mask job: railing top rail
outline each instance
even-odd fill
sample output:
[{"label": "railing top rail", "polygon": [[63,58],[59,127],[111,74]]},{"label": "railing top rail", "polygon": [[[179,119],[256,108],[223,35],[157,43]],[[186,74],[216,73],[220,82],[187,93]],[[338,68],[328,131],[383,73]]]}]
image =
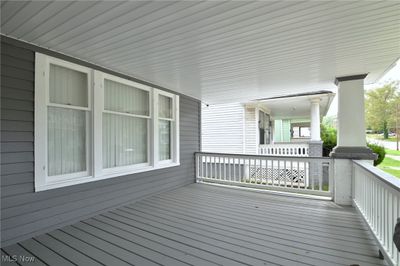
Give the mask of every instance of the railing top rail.
[{"label": "railing top rail", "polygon": [[273,146],[277,145],[276,146],[280,145],[284,146],[282,145],[293,146],[305,146],[309,144],[309,142],[302,142],[298,141],[300,142],[278,142],[271,144],[259,144],[259,146]]},{"label": "railing top rail", "polygon": [[289,156],[275,156],[270,155],[242,154],[221,153],[207,152],[195,152],[195,154],[203,155],[216,156],[228,156],[255,158],[262,158],[274,160],[280,159],[285,160],[307,161],[316,160],[324,162],[331,162],[332,160],[331,158],[327,157],[309,157]]},{"label": "railing top rail", "polygon": [[378,168],[373,166],[370,164],[364,161],[360,160],[353,160],[354,164],[355,164],[359,166],[375,176],[377,179],[385,183],[399,192],[400,192],[400,180],[393,176],[389,174],[384,172]]}]

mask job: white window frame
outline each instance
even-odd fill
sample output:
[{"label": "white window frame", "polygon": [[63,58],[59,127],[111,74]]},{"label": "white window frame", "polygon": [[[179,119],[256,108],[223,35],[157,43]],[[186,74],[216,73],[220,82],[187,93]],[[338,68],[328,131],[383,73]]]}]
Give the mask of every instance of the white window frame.
[{"label": "white window frame", "polygon": [[[95,87],[95,91],[98,95],[100,101],[95,102],[100,112],[95,112],[94,114],[96,123],[94,125],[95,131],[99,136],[96,137],[95,147],[98,147],[94,152],[99,158],[99,164],[95,170],[96,173],[100,173],[100,175],[110,176],[127,173],[131,173],[137,171],[149,169],[151,165],[151,134],[152,130],[151,126],[152,116],[152,88],[148,86],[135,82],[112,75],[98,71],[95,71],[98,83],[100,84],[100,88]],[[135,117],[148,119],[148,126],[147,128],[148,132],[147,145],[147,162],[138,164],[114,167],[110,168],[103,168],[102,152],[102,118],[104,113],[129,116],[130,117]],[[149,115],[145,115],[125,114],[121,112],[105,110],[104,103],[104,99],[105,81],[106,79],[129,86],[149,92]],[[98,118],[95,116],[102,116]]]},{"label": "white window frame", "polygon": [[[155,134],[154,139],[155,146],[154,153],[154,160],[157,164],[162,166],[179,162],[179,96],[165,91],[155,89],[153,94],[154,110],[154,129],[155,127],[154,134]],[[170,143],[171,155],[171,159],[164,160],[160,161],[158,158],[159,154],[159,119],[169,121],[171,122],[171,136]],[[172,118],[163,118],[159,117],[159,95],[163,95],[172,99]]]},{"label": "white window frame", "polygon": [[[35,186],[36,190],[42,190],[48,187],[53,187],[62,186],[66,183],[74,182],[74,180],[87,179],[92,178],[91,159],[91,126],[92,102],[91,98],[92,92],[92,70],[82,66],[36,53],[35,70],[35,146]],[[47,126],[48,107],[54,107],[86,111],[86,171],[62,175],[52,176],[48,176],[48,165],[47,161],[48,151],[48,145],[47,141],[48,135]],[[50,102],[49,83],[50,64],[56,65],[81,72],[87,74],[88,103],[88,107],[83,107],[60,104]]]},{"label": "white window frame", "polygon": [[[109,74],[62,60],[42,54],[36,52],[35,69],[35,171],[35,191],[40,191],[95,181],[120,176],[143,172],[180,165],[179,120],[179,96],[175,94],[156,89],[146,85]],[[150,108],[148,116],[129,114],[129,116],[139,117],[148,119],[148,163],[144,163],[126,166],[103,169],[102,152],[102,121],[103,113],[115,113],[119,115],[122,113],[104,110],[104,80],[107,79],[140,89],[145,90],[149,92],[149,106]],[[89,116],[87,120],[86,140],[87,150],[87,171],[83,172],[49,177],[47,174],[47,106],[62,107],[67,107],[71,109],[85,110]],[[49,100],[49,69],[50,64],[54,64],[82,72],[87,73],[88,77],[88,107],[81,107],[50,103]],[[161,118],[172,122],[171,137],[171,160],[158,161],[158,154],[159,150],[158,141],[158,95],[163,95],[172,98],[172,102],[173,108],[172,113],[173,119]]]}]

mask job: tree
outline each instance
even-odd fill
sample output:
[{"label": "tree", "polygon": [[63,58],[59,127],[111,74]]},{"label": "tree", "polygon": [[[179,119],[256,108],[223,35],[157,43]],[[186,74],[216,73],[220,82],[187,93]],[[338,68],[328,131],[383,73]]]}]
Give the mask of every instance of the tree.
[{"label": "tree", "polygon": [[399,84],[398,82],[392,82],[387,84],[382,87],[371,90],[366,93],[365,106],[367,127],[377,131],[383,131],[384,137],[386,140],[388,137],[389,129],[396,127],[396,104],[400,101]]}]

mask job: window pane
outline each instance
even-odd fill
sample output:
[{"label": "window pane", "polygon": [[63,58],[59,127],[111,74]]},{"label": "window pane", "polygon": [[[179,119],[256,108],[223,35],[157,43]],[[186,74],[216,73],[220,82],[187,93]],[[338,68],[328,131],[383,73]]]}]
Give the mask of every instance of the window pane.
[{"label": "window pane", "polygon": [[104,104],[106,110],[125,113],[148,116],[150,114],[149,110],[149,92],[144,90],[138,89],[134,87],[123,84],[109,80],[105,79]]},{"label": "window pane", "polygon": [[56,65],[50,64],[49,94],[50,98],[50,102],[53,103],[69,105],[85,107],[88,107],[88,78],[86,73],[84,73]]},{"label": "window pane", "polygon": [[172,99],[163,95],[159,95],[159,117],[164,118],[172,118]]},{"label": "window pane", "polygon": [[300,130],[300,136],[303,137],[310,137],[311,135],[310,128],[308,127],[301,127]]},{"label": "window pane", "polygon": [[166,160],[171,159],[171,121],[163,120],[159,120],[159,160]]},{"label": "window pane", "polygon": [[50,176],[66,174],[86,171],[86,111],[76,110],[63,108],[49,107],[48,110],[48,175]]},{"label": "window pane", "polygon": [[103,168],[109,168],[113,167],[131,165],[140,163],[144,163],[148,161],[147,151],[148,137],[148,119],[144,118],[139,118],[128,116],[103,113]]}]

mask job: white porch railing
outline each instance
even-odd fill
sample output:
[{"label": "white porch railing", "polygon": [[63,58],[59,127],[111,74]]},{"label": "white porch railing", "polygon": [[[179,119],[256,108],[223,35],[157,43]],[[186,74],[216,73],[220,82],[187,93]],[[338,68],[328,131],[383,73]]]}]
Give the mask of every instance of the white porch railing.
[{"label": "white porch railing", "polygon": [[333,185],[332,162],[330,158],[304,157],[266,156],[258,155],[223,154],[219,153],[206,153],[200,152],[196,154],[196,182],[207,182],[238,186],[297,193],[325,196],[331,197]]},{"label": "white porch railing", "polygon": [[279,144],[271,144],[259,145],[258,154],[261,155],[288,156],[301,157],[305,157],[309,156],[309,147],[308,143],[281,143]]},{"label": "white porch railing", "polygon": [[400,255],[395,246],[393,240],[394,227],[398,218],[400,218],[400,180],[363,161],[354,161],[353,165],[354,169],[353,182],[353,201],[355,206],[360,212],[373,233],[376,239],[380,245],[380,249],[386,261],[394,265],[400,265]]}]

